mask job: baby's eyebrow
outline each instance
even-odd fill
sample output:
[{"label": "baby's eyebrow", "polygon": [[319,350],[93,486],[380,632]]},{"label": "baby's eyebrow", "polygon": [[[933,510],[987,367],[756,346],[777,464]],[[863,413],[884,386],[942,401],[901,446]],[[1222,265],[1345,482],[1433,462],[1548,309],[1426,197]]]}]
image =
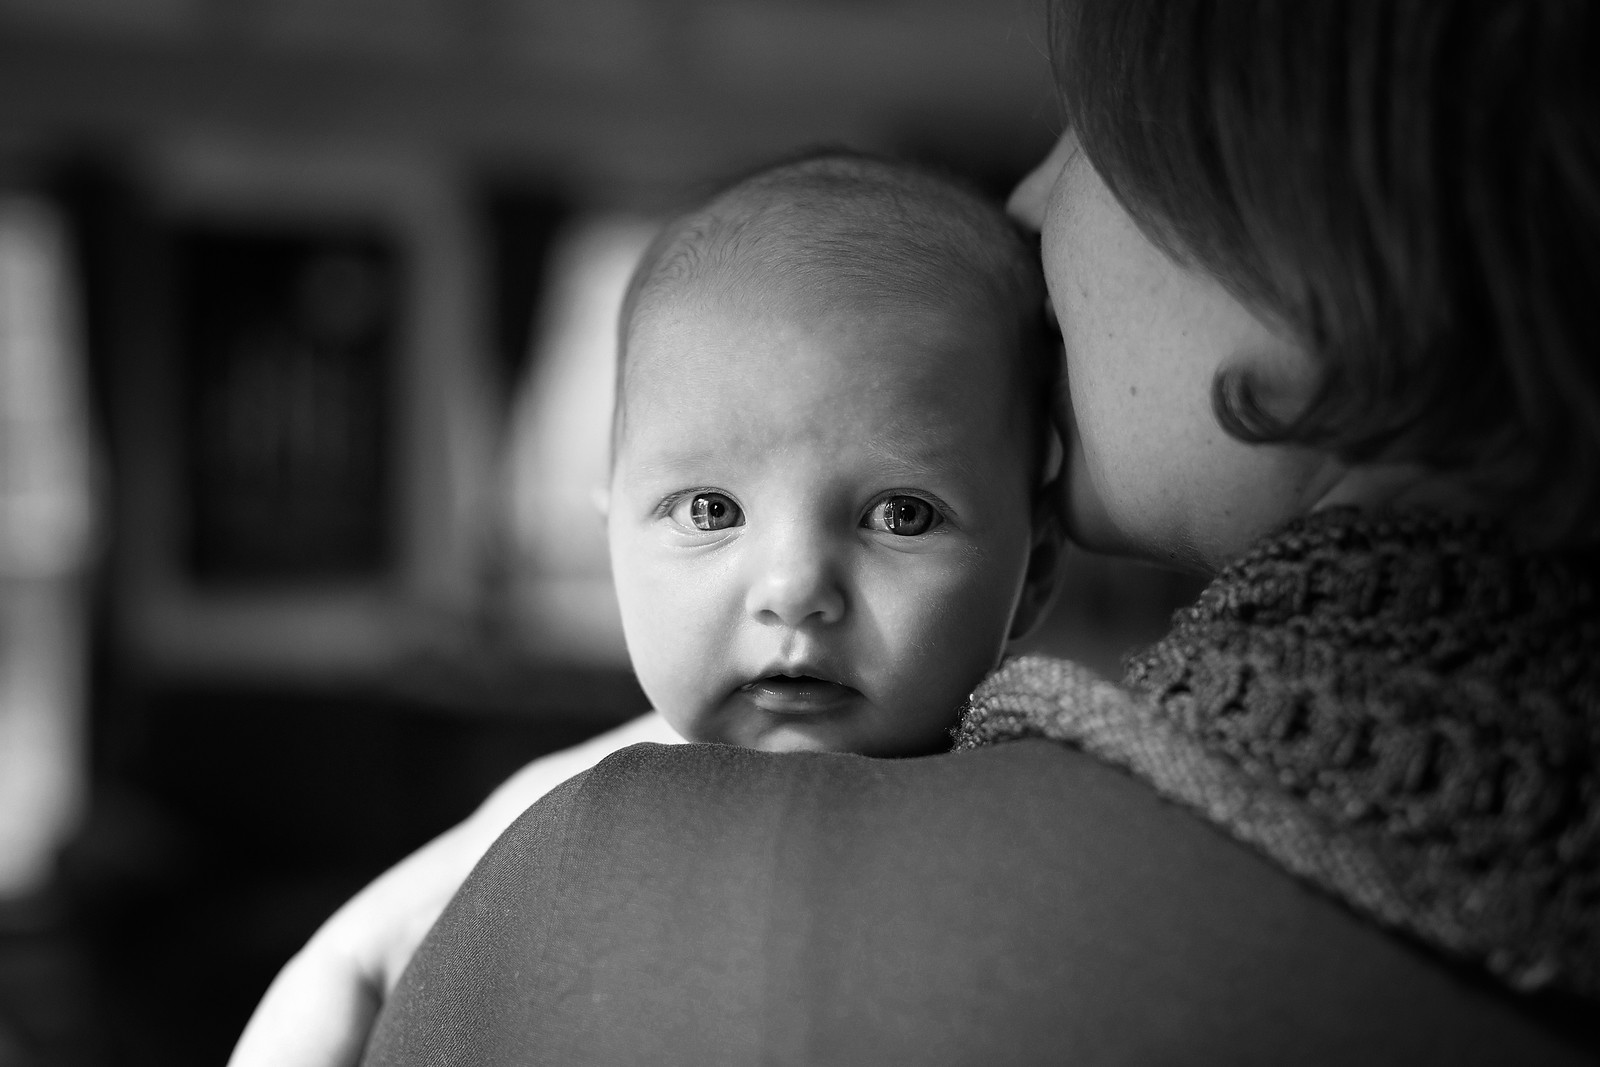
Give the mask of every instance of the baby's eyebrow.
[{"label": "baby's eyebrow", "polygon": [[951,473],[963,478],[975,478],[978,473],[970,453],[956,448],[947,440],[931,434],[912,433],[897,437],[893,442],[875,442],[869,451],[875,461],[890,469],[903,469],[911,477]]},{"label": "baby's eyebrow", "polygon": [[724,454],[718,451],[703,447],[686,446],[652,452],[647,456],[631,456],[628,465],[635,474],[648,478],[655,478],[678,475],[687,470],[703,469],[707,464],[718,458],[723,458]]},{"label": "baby's eyebrow", "polygon": [[[954,477],[966,481],[982,476],[972,455],[941,435],[913,430],[902,430],[889,437],[870,441],[864,450],[880,476],[904,481],[909,488],[919,482]],[[628,464],[634,475],[646,479],[670,479],[725,466],[731,460],[726,448],[715,448],[690,439],[653,449],[648,454],[631,456]]]}]

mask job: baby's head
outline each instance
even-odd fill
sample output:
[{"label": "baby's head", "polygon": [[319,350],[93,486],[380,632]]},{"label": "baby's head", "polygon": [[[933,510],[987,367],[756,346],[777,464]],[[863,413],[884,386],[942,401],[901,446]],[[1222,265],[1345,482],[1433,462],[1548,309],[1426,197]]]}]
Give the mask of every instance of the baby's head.
[{"label": "baby's head", "polygon": [[871,158],[830,153],[764,170],[668,225],[646,253],[629,288],[621,324],[608,522],[609,547],[627,642],[636,672],[653,705],[687,738],[767,749],[912,754],[942,748],[965,697],[1046,604],[1058,544],[1041,489],[1052,461],[1049,413],[1058,360],[1044,320],[1045,296],[1035,254],[996,206],[945,178]]}]

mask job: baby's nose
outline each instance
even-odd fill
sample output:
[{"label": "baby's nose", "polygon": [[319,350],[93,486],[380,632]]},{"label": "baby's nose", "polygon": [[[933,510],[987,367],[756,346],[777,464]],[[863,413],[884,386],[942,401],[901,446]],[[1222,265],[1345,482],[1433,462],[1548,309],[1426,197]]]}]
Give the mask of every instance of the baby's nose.
[{"label": "baby's nose", "polygon": [[794,538],[783,538],[772,544],[752,576],[747,597],[747,610],[758,622],[796,627],[805,624],[827,625],[839,622],[846,611],[846,597],[838,568],[823,545]]}]

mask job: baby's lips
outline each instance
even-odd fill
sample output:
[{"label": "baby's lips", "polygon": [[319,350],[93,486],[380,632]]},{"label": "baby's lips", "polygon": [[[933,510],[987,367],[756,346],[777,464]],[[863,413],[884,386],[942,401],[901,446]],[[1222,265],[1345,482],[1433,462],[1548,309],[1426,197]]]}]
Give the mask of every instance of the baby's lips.
[{"label": "baby's lips", "polygon": [[788,714],[815,714],[838,710],[860,695],[859,691],[841,683],[810,675],[773,674],[756,679],[740,687],[757,706],[767,711]]}]

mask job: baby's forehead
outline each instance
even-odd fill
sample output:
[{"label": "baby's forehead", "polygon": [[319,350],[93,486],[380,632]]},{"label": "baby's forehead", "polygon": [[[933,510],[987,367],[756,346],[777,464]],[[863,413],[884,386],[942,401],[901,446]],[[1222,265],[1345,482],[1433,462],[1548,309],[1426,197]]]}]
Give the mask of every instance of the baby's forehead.
[{"label": "baby's forehead", "polygon": [[706,417],[745,423],[752,443],[763,441],[762,424],[781,425],[794,418],[830,427],[842,411],[859,409],[858,394],[870,394],[880,405],[872,418],[853,422],[849,441],[890,440],[913,427],[973,428],[987,436],[1007,436],[1013,423],[1031,421],[1023,412],[1033,404],[1018,340],[995,329],[980,315],[910,304],[859,303],[851,307],[739,299],[726,292],[644,308],[630,373],[622,377],[622,405],[636,415],[687,427]]},{"label": "baby's forehead", "polygon": [[689,437],[703,447],[734,441],[740,454],[754,455],[802,435],[829,438],[850,449],[881,450],[882,456],[921,456],[930,467],[946,466],[979,440],[1029,463],[1046,422],[1028,339],[1011,323],[976,301],[936,304],[899,294],[866,296],[854,290],[810,287],[787,281],[765,284],[723,278],[661,288],[639,305],[616,410],[619,447],[638,428],[654,444],[634,458],[665,446],[669,453]]},{"label": "baby's forehead", "polygon": [[918,292],[868,291],[846,284],[830,286],[788,277],[742,275],[726,271],[718,278],[704,278],[659,289],[634,309],[627,360],[636,366],[647,362],[655,372],[673,373],[675,364],[740,363],[748,353],[737,343],[723,344],[725,337],[782,339],[820,357],[848,350],[851,363],[869,366],[889,356],[889,338],[896,354],[924,352],[930,364],[958,358],[969,371],[987,375],[1025,361],[1014,325],[975,298],[932,299]]},{"label": "baby's forehead", "polygon": [[[745,374],[739,349],[706,332],[688,342],[690,327],[712,321],[746,338],[772,328],[811,336],[820,362],[833,365],[824,341],[875,328],[893,351],[882,356],[898,393],[937,370],[944,390],[1000,384],[1019,420],[1032,424],[1056,359],[1039,344],[1045,301],[1035,254],[994,205],[938,179],[847,161],[823,161],[825,173],[791,181],[787,171],[737,187],[665,227],[642,260],[630,286],[621,322],[617,417],[620,431],[639,388],[663,388],[677,375]],[[880,360],[873,345],[844,345],[852,361],[840,380],[862,382],[857,370]],[[664,344],[663,323],[680,326],[674,340]],[[807,373],[809,368],[790,360],[781,373]],[[928,369],[915,357],[926,353]]]}]

